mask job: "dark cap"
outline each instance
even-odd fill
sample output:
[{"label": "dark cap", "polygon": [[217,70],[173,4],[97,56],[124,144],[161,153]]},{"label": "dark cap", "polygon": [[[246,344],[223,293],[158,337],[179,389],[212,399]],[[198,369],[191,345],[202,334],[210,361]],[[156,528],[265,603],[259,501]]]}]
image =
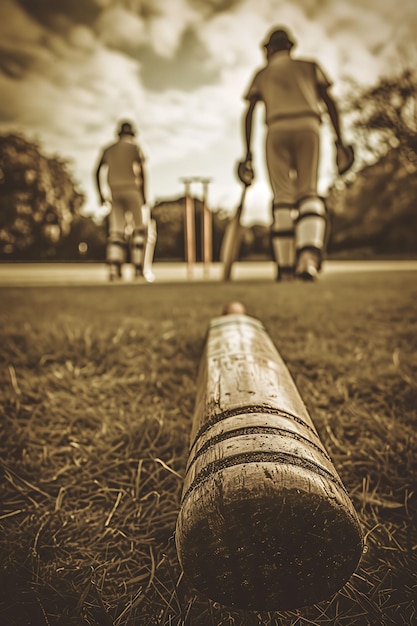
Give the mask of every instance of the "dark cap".
[{"label": "dark cap", "polygon": [[266,49],[267,48],[272,45],[277,46],[284,49],[294,47],[295,43],[289,35],[288,31],[283,28],[275,28],[270,34],[268,38],[263,45]]},{"label": "dark cap", "polygon": [[130,135],[134,136],[136,134],[133,125],[129,122],[124,121],[126,122],[121,122],[119,125],[119,130],[118,132],[119,136],[124,135]]}]

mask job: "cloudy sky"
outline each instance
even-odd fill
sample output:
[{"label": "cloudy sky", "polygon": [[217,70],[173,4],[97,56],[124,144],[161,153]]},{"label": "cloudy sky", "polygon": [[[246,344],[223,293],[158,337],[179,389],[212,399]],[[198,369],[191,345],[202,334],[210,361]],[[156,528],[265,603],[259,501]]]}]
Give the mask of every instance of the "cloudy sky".
[{"label": "cloudy sky", "polygon": [[[86,210],[93,211],[98,207],[93,184],[93,173],[100,148],[114,139],[118,121],[122,118],[132,119],[140,130],[138,138],[147,157],[150,201],[169,198],[184,192],[180,177],[193,176],[210,177],[209,204],[233,210],[241,193],[235,174],[235,164],[243,154],[241,117],[244,109],[243,95],[254,72],[264,62],[260,43],[274,26],[283,25],[289,28],[298,42],[295,54],[317,59],[334,84],[333,93],[341,98],[351,79],[364,85],[374,83],[380,75],[393,72],[416,60],[417,3],[412,0],[291,0],[0,0],[0,132],[21,131],[30,139],[37,139],[47,154],[58,154],[71,160],[73,173],[88,196]],[[264,168],[262,111],[259,106],[255,137],[255,161],[257,180],[249,195],[245,221],[268,221],[270,194]],[[323,149],[320,190],[324,192],[334,168],[330,149]],[[331,146],[329,128],[323,124],[324,145]]]}]

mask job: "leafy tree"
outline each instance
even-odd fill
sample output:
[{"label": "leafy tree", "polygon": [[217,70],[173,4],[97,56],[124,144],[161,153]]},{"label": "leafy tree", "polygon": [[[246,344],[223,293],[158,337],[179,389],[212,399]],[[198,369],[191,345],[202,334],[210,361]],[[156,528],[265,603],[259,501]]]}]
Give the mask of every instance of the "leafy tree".
[{"label": "leafy tree", "polygon": [[38,259],[54,257],[61,240],[69,234],[74,216],[78,214],[85,197],[77,190],[64,161],[57,157],[47,157],[42,154],[37,144],[28,141],[18,134],[0,135],[0,258],[15,259]]},{"label": "leafy tree", "polygon": [[398,76],[380,78],[376,84],[366,89],[356,87],[356,91],[346,104],[345,109],[352,129],[356,135],[355,140],[357,156],[354,173],[345,177],[344,181],[336,181],[328,195],[328,204],[332,220],[331,236],[328,247],[330,253],[342,254],[354,250],[371,255],[378,254],[415,255],[417,251],[417,239],[415,201],[417,190],[417,74],[407,68]]},{"label": "leafy tree", "polygon": [[375,163],[365,166],[357,174],[354,180],[342,190],[335,187],[329,192],[328,203],[332,220],[331,236],[328,247],[330,253],[345,253],[350,250],[360,251],[361,255],[388,254],[415,256],[417,252],[417,213],[415,209],[415,198],[417,194],[417,177],[403,166],[403,156],[398,148],[393,148]]},{"label": "leafy tree", "polygon": [[417,74],[409,69],[405,69],[400,76],[390,77],[382,77],[377,84],[366,89],[354,95],[349,104],[351,123],[357,134],[357,141],[368,155],[378,160],[392,149],[397,148],[403,163],[410,165],[412,169],[417,167]]},{"label": "leafy tree", "polygon": [[56,258],[62,260],[98,261],[103,262],[105,258],[106,251],[107,229],[106,221],[100,224],[95,223],[92,218],[81,215],[75,215],[72,222],[70,231],[67,235],[62,237],[56,252]]}]

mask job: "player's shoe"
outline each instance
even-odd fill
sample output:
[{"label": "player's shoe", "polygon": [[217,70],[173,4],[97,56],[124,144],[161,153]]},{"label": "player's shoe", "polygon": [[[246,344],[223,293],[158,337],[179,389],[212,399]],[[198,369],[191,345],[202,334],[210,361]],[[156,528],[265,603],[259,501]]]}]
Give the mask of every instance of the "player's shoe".
[{"label": "player's shoe", "polygon": [[307,282],[311,282],[315,281],[318,275],[319,269],[319,254],[315,251],[309,250],[305,250],[301,252],[299,257],[296,269],[296,277],[302,280]]},{"label": "player's shoe", "polygon": [[291,282],[295,279],[294,272],[294,268],[289,267],[281,268],[278,266],[277,270],[276,281],[279,282]]},{"label": "player's shoe", "polygon": [[110,264],[109,265],[109,272],[108,276],[110,282],[114,282],[120,280],[122,277],[122,269],[120,264],[118,263],[112,263]]}]

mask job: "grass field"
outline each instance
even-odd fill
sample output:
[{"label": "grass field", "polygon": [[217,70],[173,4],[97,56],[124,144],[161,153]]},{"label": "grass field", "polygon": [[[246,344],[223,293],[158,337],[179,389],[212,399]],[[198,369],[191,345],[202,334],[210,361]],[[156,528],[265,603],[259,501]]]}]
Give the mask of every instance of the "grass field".
[{"label": "grass field", "polygon": [[[97,626],[169,625],[320,625],[416,624],[417,518],[417,277],[415,272],[326,275],[318,284],[278,284],[266,282],[37,288],[5,288],[0,290],[1,424],[1,586],[0,623],[9,626],[87,624]],[[262,320],[288,366],[322,439],[352,499],[362,524],[367,546],[359,567],[346,586],[327,602],[285,613],[255,613],[229,609],[198,595],[180,573],[173,537],[187,454],[199,361],[209,320],[220,313],[226,301],[243,300],[249,313]]]}]

